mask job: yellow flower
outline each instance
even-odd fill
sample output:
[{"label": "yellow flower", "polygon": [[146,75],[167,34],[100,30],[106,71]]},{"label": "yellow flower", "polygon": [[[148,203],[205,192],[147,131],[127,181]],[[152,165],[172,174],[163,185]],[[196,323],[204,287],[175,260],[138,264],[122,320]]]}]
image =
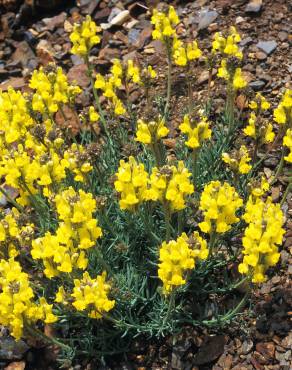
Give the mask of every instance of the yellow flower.
[{"label": "yellow flower", "polygon": [[152,144],[159,141],[161,138],[166,137],[169,132],[169,130],[165,125],[165,121],[162,119],[158,119],[156,122],[154,121],[147,123],[140,119],[137,123],[137,129],[136,136],[135,140],[144,144]]},{"label": "yellow flower", "polygon": [[163,293],[167,295],[174,289],[179,286],[186,284],[186,272],[195,268],[195,263],[196,259],[205,260],[208,256],[208,250],[206,241],[201,237],[200,237],[198,232],[195,232],[189,237],[184,233],[175,240],[171,240],[169,243],[163,242],[161,246],[159,254],[158,276],[163,283]]},{"label": "yellow flower", "polygon": [[89,118],[90,122],[97,122],[99,119],[99,114],[98,114],[93,106],[90,106],[89,109]]},{"label": "yellow flower", "polygon": [[143,164],[139,164],[135,161],[134,157],[130,156],[129,158],[129,162],[127,163],[123,160],[120,161],[120,166],[116,175],[117,179],[114,184],[116,191],[120,193],[120,202],[119,200],[120,208],[123,210],[135,211],[137,206],[145,200],[145,195],[147,190],[148,180],[148,174],[145,170]]},{"label": "yellow flower", "polygon": [[238,44],[241,40],[241,38],[234,27],[232,26],[229,31],[227,38],[226,38],[220,33],[219,32],[215,33],[214,40],[212,44],[212,51],[214,52],[218,51],[224,55],[226,57],[235,57],[239,59],[242,59],[243,55],[239,48]]},{"label": "yellow flower", "polygon": [[173,45],[173,55],[174,61],[177,65],[182,66],[186,66],[189,62],[199,58],[202,54],[201,50],[199,49],[196,41],[191,42],[193,43],[187,43],[185,46],[181,41],[177,40]]},{"label": "yellow flower", "polygon": [[89,53],[93,46],[100,43],[100,38],[97,34],[97,27],[94,21],[93,22],[88,14],[85,20],[80,24],[74,24],[73,32],[70,35],[70,39],[73,44],[73,46],[71,50],[72,54],[75,54],[85,58]]},{"label": "yellow flower", "polygon": [[128,60],[127,72],[127,76],[129,80],[131,80],[135,83],[139,84],[141,81],[140,76],[140,72],[138,67],[136,66],[134,66],[133,60]]},{"label": "yellow flower", "polygon": [[191,174],[184,165],[182,161],[180,161],[177,166],[165,166],[159,169],[155,166],[152,170],[149,183],[150,185],[146,195],[147,200],[159,201],[167,204],[171,212],[180,211],[186,207],[186,197],[194,192],[194,187],[191,183],[189,177],[190,179]]},{"label": "yellow flower", "polygon": [[201,230],[206,233],[210,233],[214,232],[223,233],[231,229],[231,225],[239,221],[239,219],[236,215],[236,211],[242,206],[243,202],[235,190],[236,189],[225,182],[222,184],[218,181],[212,181],[204,187],[200,202],[200,208],[203,212],[204,217],[204,221],[198,224]]},{"label": "yellow flower", "polygon": [[187,135],[188,140],[184,142],[186,146],[192,149],[195,149],[201,146],[204,140],[206,140],[210,138],[212,132],[209,127],[209,122],[208,122],[206,117],[202,116],[200,121],[198,123],[193,121],[191,123],[189,115],[185,115],[184,117],[184,121],[180,124],[179,128],[182,133]]},{"label": "yellow flower", "polygon": [[230,156],[228,153],[223,153],[222,156],[222,160],[229,166],[232,171],[244,174],[248,173],[251,169],[253,167],[249,164],[248,164],[251,160],[250,156],[249,156],[247,148],[246,148],[243,144],[238,151],[234,151]]},{"label": "yellow flower", "polygon": [[289,148],[289,154],[283,158],[287,161],[287,162],[292,163],[292,129],[288,129],[283,139],[283,145]]},{"label": "yellow flower", "polygon": [[113,309],[115,305],[115,301],[108,298],[109,293],[111,288],[110,284],[106,282],[106,273],[104,272],[100,275],[93,279],[89,275],[87,271],[83,275],[82,279],[74,279],[74,286],[73,291],[71,294],[73,301],[72,305],[79,311],[88,310],[88,316],[97,319],[102,318],[102,314],[108,312]]},{"label": "yellow flower", "polygon": [[265,201],[258,197],[253,198],[251,195],[246,205],[246,209],[243,218],[248,224],[242,239],[243,247],[243,260],[239,267],[239,273],[251,275],[252,282],[256,283],[260,283],[266,280],[265,272],[270,266],[274,266],[279,260],[280,254],[278,251],[278,245],[282,244],[283,235],[285,231],[283,228],[283,215],[279,204],[273,204],[270,197]]},{"label": "yellow flower", "polygon": [[284,94],[281,101],[278,106],[274,111],[274,120],[279,124],[285,124],[292,121],[292,90],[288,89],[287,89]]},{"label": "yellow flower", "polygon": [[162,42],[167,43],[167,40],[172,37],[176,36],[176,32],[175,27],[179,22],[179,19],[173,6],[169,6],[169,9],[168,14],[166,14],[162,12],[157,11],[157,9],[154,9],[153,14],[151,18],[151,22],[154,26],[154,31],[153,29],[152,35],[153,39],[161,40]]}]

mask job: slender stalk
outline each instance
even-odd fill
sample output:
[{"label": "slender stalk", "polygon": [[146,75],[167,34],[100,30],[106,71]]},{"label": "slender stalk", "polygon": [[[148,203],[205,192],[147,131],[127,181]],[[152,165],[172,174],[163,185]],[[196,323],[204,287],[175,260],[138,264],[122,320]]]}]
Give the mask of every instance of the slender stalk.
[{"label": "slender stalk", "polygon": [[209,256],[210,258],[213,254],[214,249],[217,238],[217,234],[216,231],[213,230],[213,227],[210,235],[209,248]]},{"label": "slender stalk", "polygon": [[289,184],[288,184],[286,189],[282,197],[282,199],[280,203],[280,207],[282,207],[290,191],[291,189],[292,191],[292,182],[291,179]]},{"label": "slender stalk", "polygon": [[165,222],[165,239],[167,243],[170,239],[171,235],[171,223],[170,225],[171,216],[169,208],[167,204],[164,204],[163,206]]},{"label": "slender stalk", "polygon": [[9,202],[15,206],[15,208],[16,208],[21,212],[25,209],[13,199],[10,196],[5,189],[1,186],[0,187],[0,191],[6,198]]},{"label": "slender stalk", "polygon": [[25,329],[29,335],[36,336],[40,338],[46,342],[46,343],[60,347],[68,351],[71,351],[72,349],[71,347],[61,342],[55,338],[53,337],[49,337],[39,330],[27,324],[25,327]]},{"label": "slender stalk", "polygon": [[165,317],[163,321],[163,328],[165,325],[168,321],[170,317],[172,311],[174,307],[175,301],[175,290],[172,290],[170,294],[168,304],[168,308]]},{"label": "slender stalk", "polygon": [[171,87],[172,83],[171,79],[172,67],[171,48],[171,46],[167,45],[167,63],[168,67],[167,78],[167,90],[166,103],[164,112],[164,116],[166,116],[168,114],[170,101],[171,93]]},{"label": "slender stalk", "polygon": [[283,169],[284,164],[285,148],[283,145],[281,153],[281,158],[276,171],[275,176],[272,182],[272,184],[274,184],[278,178],[281,173]]}]

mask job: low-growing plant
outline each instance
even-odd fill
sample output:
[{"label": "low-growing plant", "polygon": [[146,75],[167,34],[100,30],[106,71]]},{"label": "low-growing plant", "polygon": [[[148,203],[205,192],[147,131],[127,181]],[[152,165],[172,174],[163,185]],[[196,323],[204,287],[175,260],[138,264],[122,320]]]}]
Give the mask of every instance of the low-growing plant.
[{"label": "low-growing plant", "polygon": [[[0,131],[1,149],[0,174],[5,183],[0,189],[13,208],[1,211],[0,230],[0,324],[7,326],[15,339],[37,337],[48,343],[57,344],[62,349],[60,359],[73,360],[74,356],[101,357],[129,350],[133,339],[141,336],[152,338],[178,333],[184,324],[215,327],[224,326],[237,315],[248,301],[254,285],[266,281],[271,267],[278,263],[284,231],[284,219],[280,204],[274,204],[267,194],[271,183],[281,174],[285,161],[292,163],[292,91],[287,89],[274,113],[274,125],[269,121],[270,103],[259,93],[249,102],[250,114],[247,124],[236,110],[235,100],[239,90],[247,86],[241,67],[243,55],[239,47],[240,36],[233,26],[227,33],[215,33],[210,55],[203,55],[196,41],[185,42],[179,39],[175,28],[180,22],[174,8],[170,6],[165,13],[155,10],[152,16],[153,38],[161,41],[165,48],[167,64],[166,98],[154,96],[155,81],[162,74],[149,65],[142,65],[132,60],[124,62],[114,58],[108,75],[96,73],[89,51],[101,41],[96,25],[88,15],[83,23],[75,25],[70,37],[73,46],[71,51],[83,59],[88,68],[93,99],[90,106],[77,110],[76,99],[82,90],[75,84],[70,84],[61,68],[51,64],[34,71],[29,83],[30,92],[22,93],[11,88],[6,92],[0,92]],[[175,66],[186,69],[187,103],[178,128],[173,125],[172,87]],[[193,98],[192,67],[198,63],[209,66],[209,94],[200,108]],[[220,114],[215,114],[211,96],[212,70],[217,65],[217,76],[226,82],[226,105]],[[261,164],[279,141],[283,140],[281,159],[274,178],[268,180],[260,172]],[[145,115],[138,115],[129,99],[132,88],[144,90]],[[228,311],[224,304],[224,296],[233,296],[234,307]],[[54,325],[55,334],[49,337],[44,334],[44,325]],[[69,110],[80,128],[76,131],[67,117]],[[282,205],[291,186],[291,172],[286,191],[282,197]],[[241,131],[247,138],[241,141],[236,139]],[[247,291],[243,296],[237,291],[238,286]],[[10,191],[18,192],[15,198]]]}]

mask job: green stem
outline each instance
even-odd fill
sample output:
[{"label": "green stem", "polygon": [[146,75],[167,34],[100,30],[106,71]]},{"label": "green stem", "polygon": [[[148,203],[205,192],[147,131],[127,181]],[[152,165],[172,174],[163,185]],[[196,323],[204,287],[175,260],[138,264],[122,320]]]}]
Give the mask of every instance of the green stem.
[{"label": "green stem", "polygon": [[287,187],[282,197],[282,199],[280,203],[280,207],[282,207],[288,195],[290,190],[292,190],[292,182],[290,182],[287,186]]},{"label": "green stem", "polygon": [[9,202],[15,206],[15,208],[16,208],[21,212],[25,209],[13,199],[10,196],[2,186],[0,186],[0,192],[6,197]]},{"label": "green stem", "polygon": [[25,329],[30,335],[39,337],[39,338],[43,339],[46,343],[54,345],[56,345],[68,351],[72,351],[72,349],[70,346],[66,345],[55,338],[51,337],[49,337],[43,333],[39,330],[34,328],[28,324],[26,324]]},{"label": "green stem", "polygon": [[170,222],[171,216],[169,208],[167,204],[164,204],[163,206],[165,222],[165,239],[167,243],[170,239],[171,235],[171,226]]},{"label": "green stem", "polygon": [[275,174],[275,176],[273,180],[271,185],[275,183],[278,178],[278,177],[281,173],[283,169],[284,164],[285,148],[283,145],[281,153],[281,158]]},{"label": "green stem", "polygon": [[215,245],[217,238],[217,234],[216,232],[212,230],[210,235],[209,248],[209,257],[211,257],[213,253]]},{"label": "green stem", "polygon": [[171,48],[168,44],[167,47],[167,63],[168,67],[167,76],[167,90],[166,103],[164,112],[164,116],[166,117],[169,111],[169,107],[171,94],[171,86],[172,84],[171,79],[172,67],[171,52]]}]

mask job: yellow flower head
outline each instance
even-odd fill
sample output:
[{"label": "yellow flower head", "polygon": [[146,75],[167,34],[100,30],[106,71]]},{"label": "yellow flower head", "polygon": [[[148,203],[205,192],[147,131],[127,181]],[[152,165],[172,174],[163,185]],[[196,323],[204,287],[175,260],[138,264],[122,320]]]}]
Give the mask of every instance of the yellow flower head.
[{"label": "yellow flower head", "polygon": [[137,206],[145,200],[145,196],[147,191],[148,178],[148,174],[145,170],[143,164],[138,164],[132,155],[127,163],[123,160],[120,161],[120,166],[116,175],[117,179],[114,184],[116,190],[120,195],[120,202],[119,200],[120,208],[123,210],[135,211]]},{"label": "yellow flower head", "polygon": [[185,66],[190,62],[194,60],[199,58],[202,54],[201,50],[199,49],[196,41],[191,42],[193,43],[187,43],[185,46],[181,41],[177,40],[178,41],[172,45],[174,45],[173,50],[173,55],[174,61],[177,65],[181,66]]},{"label": "yellow flower head", "polygon": [[244,145],[242,146],[241,146],[239,150],[233,152],[231,155],[227,153],[223,153],[222,156],[222,160],[229,166],[232,171],[237,172],[241,174],[246,174],[250,171],[252,167],[249,163],[251,160],[247,149]]},{"label": "yellow flower head", "polygon": [[292,119],[292,91],[291,89],[287,89],[284,94],[281,101],[278,106],[274,111],[274,120],[279,124],[283,124],[290,123],[291,125]]},{"label": "yellow flower head", "polygon": [[142,119],[138,120],[137,125],[137,129],[136,136],[135,140],[144,144],[152,144],[157,142],[162,138],[166,137],[169,132],[169,129],[165,126],[165,122],[164,120],[159,118],[156,122],[154,121],[150,121],[149,123],[145,123]]},{"label": "yellow flower head", "polygon": [[207,121],[207,117],[202,116],[200,121],[199,122],[191,121],[189,115],[185,115],[184,120],[179,126],[180,131],[187,136],[187,140],[185,141],[185,145],[190,148],[193,149],[200,147],[205,140],[210,139],[212,131],[209,127],[209,122]]},{"label": "yellow flower head", "polygon": [[167,295],[174,289],[179,286],[186,284],[186,272],[195,268],[195,263],[196,259],[205,260],[208,256],[208,250],[206,241],[201,237],[200,237],[198,232],[195,232],[189,237],[184,233],[175,240],[170,240],[172,241],[162,243],[159,254],[158,276],[163,283],[163,293]]},{"label": "yellow flower head", "polygon": [[89,317],[97,319],[102,318],[102,314],[108,312],[114,308],[115,304],[115,300],[110,300],[108,296],[110,292],[111,286],[106,280],[106,273],[104,272],[100,275],[95,278],[91,278],[87,271],[83,275],[82,279],[74,279],[74,286],[73,291],[71,294],[73,301],[72,305],[74,306],[77,311],[87,311]]},{"label": "yellow flower head", "polygon": [[100,43],[100,38],[97,34],[98,29],[94,21],[93,22],[88,14],[85,20],[80,24],[74,24],[74,28],[72,33],[70,35],[70,39],[73,44],[73,46],[71,50],[72,54],[78,55],[82,57],[87,57],[90,51],[94,45]]},{"label": "yellow flower head", "polygon": [[212,51],[215,52],[219,51],[225,57],[235,57],[241,60],[243,56],[241,51],[239,48],[238,44],[241,40],[240,36],[237,32],[235,28],[236,27],[230,27],[229,34],[225,37],[220,33],[219,32],[215,33],[214,40],[212,44]]},{"label": "yellow flower head", "polygon": [[182,161],[180,161],[177,166],[165,166],[158,169],[157,167],[153,168],[150,178],[150,186],[147,193],[147,200],[159,201],[163,203],[167,203],[170,210],[172,212],[180,211],[186,207],[186,197],[194,192],[194,187],[191,183],[189,177],[190,179],[191,174],[184,165]]},{"label": "yellow flower head", "polygon": [[292,129],[288,129],[283,139],[283,145],[289,148],[289,154],[283,158],[287,161],[287,162],[292,163]]},{"label": "yellow flower head", "polygon": [[151,18],[151,23],[153,24],[154,28],[152,35],[153,39],[157,40],[161,40],[162,42],[167,43],[169,39],[170,38],[176,36],[176,32],[175,28],[178,23],[179,23],[179,19],[173,6],[169,6],[168,14],[166,14],[162,12],[160,12],[156,9],[154,9],[153,14]]},{"label": "yellow flower head", "polygon": [[206,233],[213,233],[211,232],[223,233],[231,229],[231,225],[239,221],[239,219],[236,215],[236,211],[242,206],[243,202],[237,193],[234,187],[225,182],[222,184],[218,181],[212,181],[204,187],[200,202],[200,208],[203,212],[204,217],[204,221],[198,224],[201,230]]},{"label": "yellow flower head", "polygon": [[243,218],[248,224],[242,239],[243,247],[243,261],[239,266],[239,272],[243,274],[250,274],[253,283],[260,283],[266,280],[265,272],[270,266],[274,266],[279,260],[280,254],[277,247],[282,243],[283,235],[285,232],[283,228],[283,215],[279,204],[273,204],[270,197],[265,201],[258,197],[251,197],[248,200]]}]

